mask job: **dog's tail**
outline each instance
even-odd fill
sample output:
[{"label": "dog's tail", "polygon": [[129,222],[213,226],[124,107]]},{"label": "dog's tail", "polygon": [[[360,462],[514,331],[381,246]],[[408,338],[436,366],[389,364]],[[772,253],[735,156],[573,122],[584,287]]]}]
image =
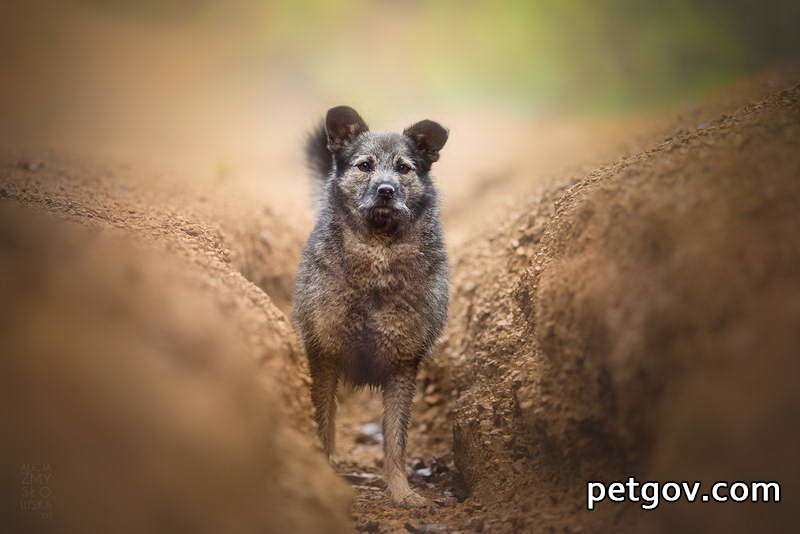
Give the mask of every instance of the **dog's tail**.
[{"label": "dog's tail", "polygon": [[308,134],[305,145],[306,164],[317,186],[324,184],[333,169],[333,158],[327,147],[328,142],[326,130],[324,122],[322,122]]}]

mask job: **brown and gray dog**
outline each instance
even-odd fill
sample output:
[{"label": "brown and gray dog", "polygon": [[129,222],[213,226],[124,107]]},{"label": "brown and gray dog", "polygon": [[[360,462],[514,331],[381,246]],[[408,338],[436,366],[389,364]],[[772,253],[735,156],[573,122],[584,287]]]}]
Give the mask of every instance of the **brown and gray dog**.
[{"label": "brown and gray dog", "polygon": [[405,471],[405,445],[418,366],[431,350],[446,321],[448,300],[448,270],[440,223],[437,192],[429,173],[448,137],[448,131],[436,122],[425,120],[411,126],[402,133],[373,133],[355,110],[342,105],[328,111],[325,122],[310,136],[306,148],[309,165],[322,184],[317,221],[305,248],[297,277],[294,310],[294,317],[307,352],[312,378],[311,392],[320,439],[329,458],[334,449],[335,390],[340,379],[357,386],[372,386],[382,389],[384,406],[383,430],[386,482],[393,501],[406,506],[424,505],[427,501],[410,488]]}]

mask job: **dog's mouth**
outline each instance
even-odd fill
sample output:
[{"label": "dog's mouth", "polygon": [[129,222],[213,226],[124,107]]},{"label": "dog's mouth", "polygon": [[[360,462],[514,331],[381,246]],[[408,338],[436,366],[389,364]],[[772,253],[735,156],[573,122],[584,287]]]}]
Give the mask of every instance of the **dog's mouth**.
[{"label": "dog's mouth", "polygon": [[398,202],[388,203],[381,202],[366,206],[362,206],[360,210],[366,221],[372,229],[386,233],[394,233],[408,219],[409,211],[402,202]]},{"label": "dog's mouth", "polygon": [[380,227],[390,223],[394,216],[394,210],[387,206],[380,206],[378,207],[373,207],[369,212],[368,217],[371,222],[375,225]]}]

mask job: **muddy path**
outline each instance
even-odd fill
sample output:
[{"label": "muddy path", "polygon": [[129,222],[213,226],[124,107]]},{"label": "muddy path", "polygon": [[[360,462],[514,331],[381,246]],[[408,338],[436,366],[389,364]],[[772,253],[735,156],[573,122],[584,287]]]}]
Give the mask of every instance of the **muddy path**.
[{"label": "muddy path", "polygon": [[[622,517],[642,520],[641,529],[659,531],[698,520],[691,509],[665,519],[642,519],[623,506],[586,514],[582,481],[638,473],[673,478],[674,457],[707,468],[690,477],[772,469],[778,460],[757,465],[744,459],[756,444],[746,440],[718,465],[689,454],[682,437],[698,425],[734,416],[724,410],[709,410],[686,422],[693,405],[684,399],[672,417],[645,418],[679,399],[703,397],[691,375],[704,376],[715,357],[699,350],[710,342],[704,330],[717,328],[713,342],[734,359],[716,393],[725,396],[738,387],[751,387],[764,411],[752,410],[740,422],[755,433],[765,415],[796,406],[791,362],[783,355],[797,347],[788,327],[797,290],[795,235],[787,229],[797,203],[798,90],[794,73],[772,73],[732,86],[700,103],[642,117],[521,121],[506,116],[465,117],[455,114],[446,121],[454,134],[436,172],[444,197],[444,220],[453,271],[453,308],[447,333],[421,374],[409,444],[411,483],[435,504],[422,510],[397,509],[387,499],[381,477],[380,398],[373,392],[342,390],[334,477],[314,448],[305,362],[289,320],[292,281],[300,249],[311,224],[307,185],[301,174],[296,134],[269,146],[269,154],[222,166],[207,161],[190,168],[161,163],[157,151],[139,160],[93,152],[90,146],[52,147],[7,142],[0,153],[0,207],[3,217],[3,270],[17,284],[3,289],[12,303],[57,322],[61,315],[90,310],[60,341],[47,339],[32,349],[10,313],[4,325],[16,351],[39,351],[47,364],[102,401],[121,407],[149,394],[176,403],[172,411],[152,410],[153,426],[123,436],[125,444],[150,443],[120,479],[135,482],[137,471],[152,472],[175,441],[211,467],[191,487],[166,482],[132,492],[110,492],[109,499],[160,499],[173,492],[175,512],[166,520],[149,507],[118,507],[116,519],[97,518],[94,527],[134,531],[149,528],[194,531],[280,531],[459,532],[592,531],[621,529]],[[95,427],[62,428],[33,394],[16,399],[28,421],[15,420],[19,439],[7,447],[6,475],[28,460],[25,439],[39,435],[29,421],[41,418],[53,430],[34,456],[69,466],[71,457],[55,454],[62,443],[95,442],[99,461],[87,464],[91,479],[65,468],[58,489],[66,498],[54,506],[64,525],[75,527],[92,511],[81,493],[109,483],[102,466],[113,459]],[[158,386],[124,393],[105,386],[115,378],[86,371],[103,365],[103,346],[126,346],[133,339],[154,340],[110,358],[140,362],[123,369]],[[739,354],[766,336],[774,341],[756,387],[740,382],[747,369]],[[94,325],[100,330],[107,321],[111,338],[100,338],[75,370],[63,365],[64,355],[79,354]],[[788,429],[765,445],[776,459],[786,459],[785,443],[797,442],[791,414],[775,423]],[[51,396],[51,384],[36,380],[41,369],[11,366],[31,391]],[[9,517],[24,530],[49,531],[54,524],[15,511]],[[139,419],[123,410],[123,414],[93,413],[93,418],[123,430]],[[208,434],[234,435],[211,452],[197,444]],[[184,363],[165,379],[158,374],[159,355]],[[731,288],[729,298],[707,303],[720,278]],[[712,427],[704,438],[716,444],[732,439],[726,429]],[[173,478],[187,477],[193,463],[174,460]],[[214,399],[202,420],[193,419],[200,398]],[[215,478],[226,472],[227,496],[214,489]],[[26,281],[26,263],[38,263],[34,282]],[[725,270],[724,261],[739,262],[745,274]],[[91,401],[68,404],[64,408],[79,414]],[[194,424],[169,431],[172,422],[187,418]],[[656,365],[638,358],[644,353],[659,354]],[[683,246],[697,254],[687,258],[673,252]],[[770,390],[785,394],[773,409]],[[209,362],[224,353],[224,371]],[[682,358],[685,351],[699,354],[691,365]],[[242,389],[247,392],[232,405],[225,401]],[[231,498],[238,485],[256,489]],[[248,472],[247,465],[261,463],[270,469]],[[106,316],[114,306],[135,312]],[[687,268],[696,282],[681,287]],[[244,458],[228,471],[230,455]],[[668,392],[644,399],[642,391]],[[74,280],[60,278],[63,264]]]}]

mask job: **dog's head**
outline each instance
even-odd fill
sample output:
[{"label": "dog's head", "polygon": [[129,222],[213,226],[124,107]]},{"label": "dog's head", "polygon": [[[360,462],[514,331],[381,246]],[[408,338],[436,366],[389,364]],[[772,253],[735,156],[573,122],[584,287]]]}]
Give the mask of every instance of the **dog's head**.
[{"label": "dog's head", "polygon": [[336,162],[332,186],[336,201],[350,214],[352,220],[366,231],[390,235],[401,232],[421,216],[434,201],[435,191],[428,172],[448,138],[448,131],[436,122],[425,120],[412,125],[401,134],[390,132],[371,132],[364,121],[353,108],[340,106],[328,110],[325,124],[328,147]]}]

